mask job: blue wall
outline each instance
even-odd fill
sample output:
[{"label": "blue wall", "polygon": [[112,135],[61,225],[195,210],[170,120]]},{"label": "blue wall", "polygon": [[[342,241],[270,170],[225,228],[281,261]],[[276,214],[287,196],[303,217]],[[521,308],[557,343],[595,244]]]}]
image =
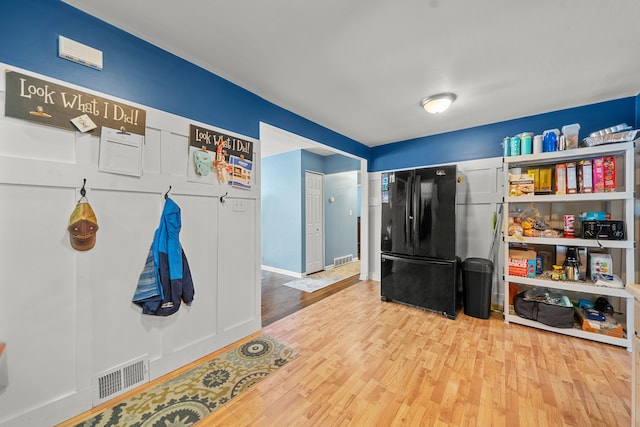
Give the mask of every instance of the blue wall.
[{"label": "blue wall", "polygon": [[303,172],[301,168],[301,151],[298,150],[262,159],[261,186],[261,232],[262,264],[293,272],[303,272],[305,252],[303,244],[304,238],[304,220],[302,195],[303,191],[303,182],[299,179]]},{"label": "blue wall", "polygon": [[349,171],[359,171],[361,166],[360,164],[360,160],[338,154],[335,154],[330,156],[326,156],[324,160],[324,173],[331,174]]},{"label": "blue wall", "polygon": [[636,122],[638,97],[630,97],[622,99],[548,113],[431,136],[384,145],[372,148],[369,170],[374,171],[390,170],[491,157],[498,157],[502,155],[501,142],[505,136],[511,136],[523,132],[533,132],[540,135],[546,129],[560,128],[567,124],[577,123],[581,124],[580,139],[594,131],[623,123],[632,124]]},{"label": "blue wall", "polygon": [[[351,254],[355,259],[357,255],[357,210],[358,206],[357,171],[350,171],[325,175],[324,185],[325,195],[325,264],[330,266],[335,258]],[[330,202],[330,197],[334,197],[334,202]]]},{"label": "blue wall", "polygon": [[[0,14],[0,61],[15,66],[78,85],[255,138],[259,138],[259,122],[261,121],[367,159],[370,149],[364,145],[312,122],[275,105],[217,76],[83,12],[57,0],[12,0],[3,2]],[[57,44],[59,34],[103,51],[104,67],[101,72],[57,57]]]}]

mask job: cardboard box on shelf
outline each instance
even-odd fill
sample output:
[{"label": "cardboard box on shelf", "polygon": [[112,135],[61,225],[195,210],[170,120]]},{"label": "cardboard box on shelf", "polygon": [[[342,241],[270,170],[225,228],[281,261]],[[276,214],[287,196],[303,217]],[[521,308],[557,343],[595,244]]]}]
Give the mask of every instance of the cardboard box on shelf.
[{"label": "cardboard box on shelf", "polygon": [[536,278],[536,258],[537,254],[535,250],[527,249],[509,249],[509,263],[508,267],[509,275],[523,277]]},{"label": "cardboard box on shelf", "polygon": [[527,172],[528,174],[533,176],[534,189],[534,193],[535,192],[539,191],[540,185],[539,179],[540,177],[540,169],[538,168],[531,168],[533,169],[528,169]]},{"label": "cardboard box on shelf", "polygon": [[578,184],[579,186],[578,191],[581,193],[593,193],[593,179],[592,164],[591,160],[583,160],[578,163]]},{"label": "cardboard box on shelf", "polygon": [[567,194],[573,194],[577,193],[577,183],[576,162],[570,162],[566,164],[566,168],[567,183],[566,188]]},{"label": "cardboard box on shelf", "polygon": [[604,185],[604,172],[603,157],[593,159],[592,163],[593,175],[593,186],[594,192],[605,192]]},{"label": "cardboard box on shelf", "polygon": [[555,174],[556,172],[556,189],[555,193],[561,195],[567,194],[567,165],[563,163],[564,164],[557,164]]},{"label": "cardboard box on shelf", "polygon": [[529,195],[534,193],[534,177],[533,173],[527,173],[523,174],[509,174],[509,196],[516,196]]},{"label": "cardboard box on shelf", "polygon": [[603,159],[604,190],[606,192],[616,192],[616,158],[613,156],[604,156]]},{"label": "cardboard box on shelf", "polygon": [[539,187],[538,192],[543,193],[548,193],[552,192],[553,188],[553,168],[539,168]]},{"label": "cardboard box on shelf", "polygon": [[590,280],[594,281],[597,274],[602,274],[606,276],[606,277],[613,276],[613,271],[612,258],[610,254],[604,253],[590,253],[589,256],[589,272],[588,270]]},{"label": "cardboard box on shelf", "polygon": [[624,337],[623,326],[609,314],[604,314],[607,320],[603,321],[588,319],[583,310],[579,308],[575,310],[577,323],[580,325],[581,329],[588,332],[597,333],[613,337],[622,338]]}]

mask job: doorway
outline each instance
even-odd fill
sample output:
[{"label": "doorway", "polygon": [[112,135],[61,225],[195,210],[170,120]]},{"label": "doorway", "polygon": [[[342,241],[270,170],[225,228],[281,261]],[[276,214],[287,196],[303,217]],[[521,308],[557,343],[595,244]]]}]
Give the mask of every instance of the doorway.
[{"label": "doorway", "polygon": [[308,275],[319,271],[324,268],[324,195],[323,182],[324,178],[322,174],[305,171],[305,213],[306,261],[306,269],[305,273]]},{"label": "doorway", "polygon": [[[360,274],[352,278],[354,284],[368,276],[368,187],[361,182],[368,183],[366,160],[261,122],[260,127],[261,166],[260,178],[261,182],[262,248],[262,293],[261,297],[263,321],[268,323],[291,313],[305,305],[316,301],[344,288],[345,283],[337,283],[317,292],[308,293],[282,285],[286,282],[302,278],[314,271],[334,268],[334,246],[327,247],[329,235],[338,233],[340,241],[344,241],[346,234],[335,230],[335,216],[329,219],[320,216],[330,204],[334,210],[342,203],[344,194],[336,193],[336,178],[349,165],[356,159],[357,172],[353,181],[354,199],[360,201],[346,211],[354,227],[361,226],[361,232],[353,235],[353,249],[344,253],[351,253],[359,260]],[[316,177],[321,177],[322,191],[316,186],[319,198],[317,206],[309,207],[312,201],[306,198],[306,172],[315,172]],[[315,210],[324,235],[315,241],[315,255],[309,257],[314,251],[307,247],[315,240],[306,236],[313,233],[311,228],[307,234],[307,216]],[[307,265],[307,259],[317,262],[313,267]],[[333,177],[329,185],[325,182],[326,176]],[[321,167],[314,169],[319,164],[333,166],[327,168]],[[298,182],[297,193],[291,191]]]}]

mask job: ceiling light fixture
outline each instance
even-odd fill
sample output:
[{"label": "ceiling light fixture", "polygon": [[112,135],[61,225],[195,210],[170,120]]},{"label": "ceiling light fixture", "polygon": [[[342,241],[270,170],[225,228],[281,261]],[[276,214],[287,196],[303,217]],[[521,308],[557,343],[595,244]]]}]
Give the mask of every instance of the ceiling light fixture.
[{"label": "ceiling light fixture", "polygon": [[449,107],[457,97],[454,93],[442,93],[440,94],[434,95],[424,98],[421,102],[422,107],[428,112],[433,114],[437,114],[443,112],[449,108]]}]

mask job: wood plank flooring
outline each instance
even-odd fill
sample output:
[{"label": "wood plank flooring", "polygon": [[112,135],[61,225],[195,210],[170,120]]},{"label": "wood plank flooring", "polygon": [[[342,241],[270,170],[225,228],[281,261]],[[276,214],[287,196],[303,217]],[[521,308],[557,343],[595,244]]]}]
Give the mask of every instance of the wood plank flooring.
[{"label": "wood plank flooring", "polygon": [[[390,302],[380,302],[380,282],[363,280],[264,327],[263,332],[294,348],[300,353],[299,357],[207,417],[197,426],[536,426],[630,426],[631,384],[631,354],[621,348],[555,334],[518,325],[505,325],[501,317],[493,314],[489,320],[476,319],[460,313],[456,320],[449,320],[440,315]],[[186,365],[173,375],[191,367]]]},{"label": "wood plank flooring", "polygon": [[449,320],[439,315],[394,303],[380,302],[379,282],[365,281],[341,291],[263,328],[263,332],[298,350],[300,357],[205,419],[199,426],[561,426],[630,426],[631,374],[631,354],[621,348],[555,334],[518,325],[505,325],[500,316],[493,315],[488,321],[469,317],[461,312],[456,320]]}]

